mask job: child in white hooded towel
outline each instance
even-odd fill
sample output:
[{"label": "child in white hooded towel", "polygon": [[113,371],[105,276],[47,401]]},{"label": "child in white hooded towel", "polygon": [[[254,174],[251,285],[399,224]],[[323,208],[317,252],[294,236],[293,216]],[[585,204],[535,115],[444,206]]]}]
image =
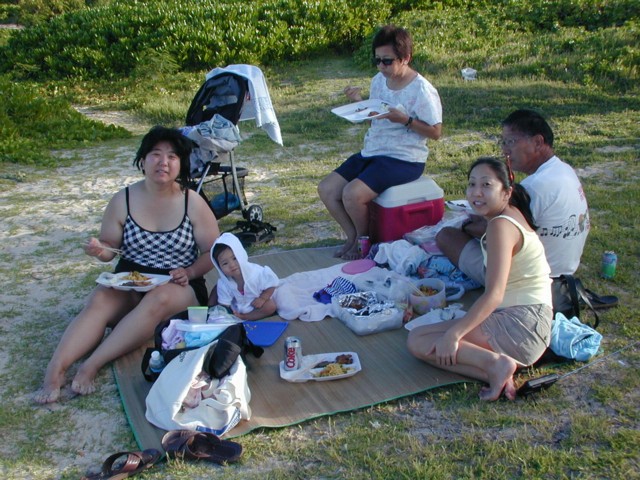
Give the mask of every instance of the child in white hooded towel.
[{"label": "child in white hooded towel", "polygon": [[276,305],[272,297],[279,282],[277,275],[269,267],[250,263],[248,259],[248,254],[237,237],[230,233],[223,233],[215,242],[210,251],[211,259],[219,274],[219,279],[209,298],[209,305],[220,305],[230,308],[235,316],[243,320],[258,320],[273,315],[276,311]]}]

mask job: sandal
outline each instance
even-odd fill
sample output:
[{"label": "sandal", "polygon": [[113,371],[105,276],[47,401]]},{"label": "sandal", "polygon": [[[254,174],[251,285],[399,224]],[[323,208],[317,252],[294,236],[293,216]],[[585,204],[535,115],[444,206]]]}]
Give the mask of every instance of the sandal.
[{"label": "sandal", "polygon": [[102,466],[102,469],[100,473],[85,476],[80,480],[121,480],[133,476],[142,471],[152,467],[163,455],[157,450],[153,449],[148,449],[141,452],[120,452],[112,455],[106,459]]},{"label": "sandal", "polygon": [[242,446],[235,442],[220,439],[219,437],[211,433],[191,431],[189,430],[173,430],[164,435],[162,439],[162,445],[165,450],[168,457],[173,458],[208,461],[220,464],[232,463],[238,460],[242,452]]},{"label": "sandal", "polygon": [[585,288],[585,292],[591,304],[594,309],[605,309],[614,307],[618,306],[619,302],[618,297],[612,295],[600,296],[590,290]]}]

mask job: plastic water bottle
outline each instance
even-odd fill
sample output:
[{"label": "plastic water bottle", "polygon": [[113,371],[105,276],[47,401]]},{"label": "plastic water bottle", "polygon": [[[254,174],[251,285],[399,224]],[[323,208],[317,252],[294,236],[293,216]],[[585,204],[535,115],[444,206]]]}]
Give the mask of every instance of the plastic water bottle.
[{"label": "plastic water bottle", "polygon": [[149,363],[149,368],[152,372],[157,373],[161,372],[165,365],[164,361],[159,351],[156,350],[152,352]]}]

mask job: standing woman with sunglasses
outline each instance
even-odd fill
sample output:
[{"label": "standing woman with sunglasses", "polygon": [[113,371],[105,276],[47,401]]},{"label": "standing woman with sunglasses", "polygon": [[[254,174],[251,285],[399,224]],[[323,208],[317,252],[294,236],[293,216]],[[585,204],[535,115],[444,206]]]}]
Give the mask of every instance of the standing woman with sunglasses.
[{"label": "standing woman with sunglasses", "polygon": [[[442,133],[442,107],[437,90],[421,75],[411,68],[413,45],[411,37],[407,31],[389,24],[380,29],[374,37],[372,47],[374,62],[379,72],[371,80],[370,98],[380,100],[389,105],[388,111],[373,119],[365,137],[363,149],[350,157],[335,170],[322,180],[318,187],[319,196],[331,214],[346,234],[346,242],[334,255],[349,260],[358,258],[357,238],[369,234],[369,203],[389,187],[414,181],[422,175],[428,155],[427,139],[438,140]],[[344,93],[353,101],[361,101],[360,88],[347,86]]]},{"label": "standing woman with sunglasses", "polygon": [[490,386],[480,389],[481,400],[496,400],[502,395],[511,400],[515,398],[516,390],[513,378],[516,369],[531,365],[540,358],[549,344],[552,318],[550,268],[545,256],[544,248],[537,234],[530,208],[530,198],[523,186],[514,183],[512,171],[508,165],[496,158],[479,158],[471,166],[468,177],[467,199],[474,210],[487,221],[487,229],[481,240],[482,255],[486,269],[485,290],[462,318],[412,329],[408,338],[408,348],[414,356],[437,367],[486,382]]}]

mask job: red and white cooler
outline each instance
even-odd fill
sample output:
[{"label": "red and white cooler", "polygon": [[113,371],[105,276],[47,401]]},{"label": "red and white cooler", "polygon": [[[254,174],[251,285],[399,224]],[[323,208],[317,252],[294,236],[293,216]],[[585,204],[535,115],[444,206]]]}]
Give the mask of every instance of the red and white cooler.
[{"label": "red and white cooler", "polygon": [[437,224],[444,217],[444,192],[433,179],[427,176],[422,176],[418,180],[405,184],[392,187],[386,190],[371,202],[369,210],[370,217],[369,232],[372,243],[388,242],[401,239],[404,234],[425,226]]}]

